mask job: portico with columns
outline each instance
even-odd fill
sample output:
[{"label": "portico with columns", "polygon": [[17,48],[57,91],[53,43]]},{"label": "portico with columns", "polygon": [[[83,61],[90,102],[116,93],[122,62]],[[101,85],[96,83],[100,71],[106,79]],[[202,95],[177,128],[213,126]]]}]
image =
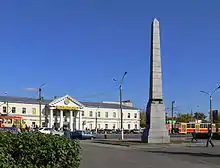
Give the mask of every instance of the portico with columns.
[{"label": "portico with columns", "polygon": [[84,107],[84,105],[68,95],[66,95],[66,96],[55,99],[51,102],[49,103],[47,107],[48,109],[48,127],[51,128],[58,128],[62,129],[65,127],[69,128],[71,131],[74,130],[82,130],[82,123],[83,125],[82,118],[82,110]]}]

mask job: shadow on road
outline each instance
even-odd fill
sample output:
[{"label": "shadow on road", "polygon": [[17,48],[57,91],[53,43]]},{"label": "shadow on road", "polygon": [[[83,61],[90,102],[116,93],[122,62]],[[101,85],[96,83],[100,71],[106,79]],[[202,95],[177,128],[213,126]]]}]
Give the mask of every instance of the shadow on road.
[{"label": "shadow on road", "polygon": [[220,157],[220,154],[216,154],[204,153],[200,153],[186,152],[176,152],[162,151],[149,151],[147,152],[154,153],[162,153],[167,154],[184,155],[196,156],[209,157]]}]

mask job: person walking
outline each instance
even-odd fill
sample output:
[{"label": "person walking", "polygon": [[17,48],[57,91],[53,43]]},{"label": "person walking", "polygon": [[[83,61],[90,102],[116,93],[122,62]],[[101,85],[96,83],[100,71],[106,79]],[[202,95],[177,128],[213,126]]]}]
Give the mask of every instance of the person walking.
[{"label": "person walking", "polygon": [[193,142],[195,140],[197,143],[197,139],[196,135],[197,137],[196,133],[197,135],[196,130],[194,130],[193,134],[192,132],[192,137],[191,142]]},{"label": "person walking", "polygon": [[207,148],[209,146],[209,142],[213,148],[214,146],[214,145],[212,141],[213,134],[212,131],[212,127],[209,127],[208,130],[208,137],[206,145]]}]

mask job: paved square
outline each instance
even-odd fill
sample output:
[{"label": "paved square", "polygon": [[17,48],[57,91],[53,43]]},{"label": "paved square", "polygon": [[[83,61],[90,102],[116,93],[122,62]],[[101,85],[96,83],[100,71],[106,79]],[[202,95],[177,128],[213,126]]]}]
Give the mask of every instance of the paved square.
[{"label": "paved square", "polygon": [[205,148],[202,146],[193,146],[189,147],[185,146],[181,146],[159,147],[139,148],[133,149],[135,148],[116,146],[100,144],[93,144],[90,142],[82,142],[83,152],[82,160],[80,168],[88,168],[92,167],[97,168],[142,168],[140,167],[149,168],[161,168],[159,167],[168,168],[219,168],[220,166],[220,146],[216,146],[215,148]]}]

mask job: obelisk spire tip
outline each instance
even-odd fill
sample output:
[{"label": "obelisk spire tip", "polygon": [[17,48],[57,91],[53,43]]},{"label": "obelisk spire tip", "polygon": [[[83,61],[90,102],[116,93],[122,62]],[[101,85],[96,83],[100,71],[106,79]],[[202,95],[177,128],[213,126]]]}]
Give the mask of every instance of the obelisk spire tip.
[{"label": "obelisk spire tip", "polygon": [[153,21],[154,25],[155,23],[159,23],[158,19],[156,18],[155,17]]}]

